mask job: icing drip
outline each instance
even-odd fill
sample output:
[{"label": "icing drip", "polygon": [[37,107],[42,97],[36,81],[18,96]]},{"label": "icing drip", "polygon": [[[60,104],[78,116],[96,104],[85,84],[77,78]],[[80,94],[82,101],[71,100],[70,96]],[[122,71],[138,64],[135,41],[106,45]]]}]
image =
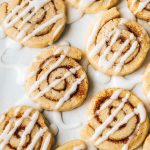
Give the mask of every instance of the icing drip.
[{"label": "icing drip", "polygon": [[94,26],[94,27],[90,36],[88,39],[86,49],[89,49],[90,45],[93,43],[97,33],[99,29],[101,24],[102,18],[103,13],[100,13],[99,16],[98,20]]},{"label": "icing drip", "polygon": [[80,127],[81,123],[65,124],[63,121],[62,114],[61,112],[51,112],[53,113],[53,117],[51,118],[53,118],[55,123],[56,123],[58,127],[64,129],[64,130],[73,129]]},{"label": "icing drip", "polygon": [[3,122],[5,118],[5,114],[2,114],[0,118],[0,123],[2,123]]},{"label": "icing drip", "polygon": [[81,146],[76,146],[72,149],[75,150],[81,150],[85,149],[85,145],[79,145]]},{"label": "icing drip", "polygon": [[44,89],[36,95],[33,99],[34,100],[39,98],[49,91],[50,90],[56,86],[62,81],[64,80],[71,75],[76,73],[81,67],[80,66],[73,69],[70,69],[69,72],[66,73],[62,78],[58,79],[57,79],[54,81]]},{"label": "icing drip", "polygon": [[145,0],[142,2],[140,2],[137,9],[134,13],[134,14],[138,14],[137,13],[142,11],[147,5],[150,1],[150,0]]},{"label": "icing drip", "polygon": [[17,150],[21,150],[26,140],[26,136],[31,132],[34,126],[37,121],[39,114],[37,111],[36,114],[35,112],[31,118],[31,121],[25,129],[25,130],[22,135],[21,138],[20,142],[18,146]]},{"label": "icing drip", "polygon": [[[104,129],[112,122],[115,117],[120,111],[124,106],[124,105],[127,101],[130,95],[129,94],[125,94],[127,95],[123,98],[121,103],[120,104],[113,113],[113,114],[110,115],[103,124],[96,129],[95,132],[91,138],[92,141],[93,139],[93,141],[97,139],[99,135],[101,135]],[[97,145],[100,143],[98,139],[98,142],[96,142],[96,146]],[[107,140],[104,138],[102,138],[102,140]]]},{"label": "icing drip", "polygon": [[[40,137],[41,138],[42,137],[45,132],[46,132],[47,128],[46,127],[44,128],[42,130],[42,128],[37,132],[33,138],[31,143],[27,148],[27,150],[33,150],[33,148],[34,148],[36,144]],[[44,147],[42,147],[42,150],[43,150]],[[50,143],[45,143],[48,144]],[[47,144],[46,147],[48,146]]]},{"label": "icing drip", "polygon": [[79,4],[79,8],[80,10],[84,10],[93,3],[96,1],[94,0],[80,0]]},{"label": "icing drip", "polygon": [[76,90],[78,85],[81,84],[82,80],[83,81],[85,77],[84,75],[80,78],[76,79],[76,80],[71,87],[65,94],[58,102],[55,108],[55,109],[59,109],[64,103],[65,102],[69,100],[72,93],[74,93]]},{"label": "icing drip", "polygon": [[11,129],[11,126],[13,122],[13,119],[10,120],[5,129],[0,135],[0,140],[4,139],[3,140],[2,143],[0,145],[0,149],[3,149],[7,143],[8,143],[10,139],[17,129],[22,123],[24,119],[25,118],[29,117],[30,112],[31,114],[31,109],[27,109],[29,110],[26,110],[22,117],[16,121],[13,129]]},{"label": "icing drip", "polygon": [[51,139],[51,136],[49,134],[46,138],[44,143],[42,147],[42,150],[47,150],[49,144]]}]

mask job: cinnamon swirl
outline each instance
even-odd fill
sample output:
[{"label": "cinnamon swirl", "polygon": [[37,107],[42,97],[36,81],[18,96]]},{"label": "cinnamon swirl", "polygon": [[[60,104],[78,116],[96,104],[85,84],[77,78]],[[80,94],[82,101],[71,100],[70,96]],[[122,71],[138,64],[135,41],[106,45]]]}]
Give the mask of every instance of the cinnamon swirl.
[{"label": "cinnamon swirl", "polygon": [[0,22],[6,34],[13,39],[28,47],[34,47],[39,48],[48,46],[50,44],[54,43],[59,37],[63,31],[66,23],[66,13],[65,15],[66,10],[65,5],[63,0],[44,0],[40,1],[36,0],[10,0],[10,1],[2,3],[0,6]]},{"label": "cinnamon swirl", "polygon": [[105,73],[109,75],[126,75],[131,73],[141,66],[150,48],[150,40],[148,35],[144,28],[141,25],[134,21],[130,21],[119,17],[120,14],[116,8],[113,8],[109,10],[100,15],[100,16],[91,32],[87,42],[87,55],[90,62],[92,66],[96,69]]},{"label": "cinnamon swirl", "polygon": [[115,89],[107,89],[99,93],[91,100],[91,104],[88,121],[84,127],[81,131],[81,136],[85,139],[93,143],[97,148],[105,150],[120,150],[135,149],[142,144],[148,132],[149,128],[149,122],[147,114],[143,104],[142,103],[135,95],[128,91],[121,89],[117,89],[113,88]]},{"label": "cinnamon swirl", "polygon": [[26,81],[26,87],[28,94],[33,101],[38,103],[43,109],[48,110],[65,111],[73,109],[81,105],[85,99],[87,94],[88,88],[88,80],[85,72],[83,69],[76,61],[81,59],[81,53],[79,49],[68,46],[54,46],[49,49],[42,52],[32,64],[30,68],[29,69],[29,74]]},{"label": "cinnamon swirl", "polygon": [[18,106],[10,109],[4,114],[0,116],[0,118],[2,118],[0,125],[0,149],[3,150],[15,150],[13,149],[20,150],[24,149],[29,150],[33,150],[31,149],[37,150],[42,149],[46,150],[50,150],[52,145],[54,141],[53,135],[52,134],[47,127],[44,119],[41,113],[38,111],[30,107],[26,106]]}]

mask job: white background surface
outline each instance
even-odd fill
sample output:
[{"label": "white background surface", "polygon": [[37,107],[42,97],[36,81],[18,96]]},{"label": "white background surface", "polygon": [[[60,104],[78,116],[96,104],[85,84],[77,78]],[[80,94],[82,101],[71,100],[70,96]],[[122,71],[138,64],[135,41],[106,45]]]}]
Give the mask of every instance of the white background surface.
[{"label": "white background surface", "polygon": [[[1,59],[7,65],[0,64],[0,113],[6,110],[17,103],[27,103],[31,101],[27,98],[23,100],[25,93],[23,85],[20,85],[20,81],[25,75],[25,70],[27,66],[31,63],[33,59],[41,50],[37,49],[21,48],[20,50],[20,45],[18,45],[12,41],[8,38],[0,39],[0,51]],[[83,122],[87,119],[86,115],[88,108],[89,102],[93,95],[105,88],[110,87],[119,87],[123,88],[130,89],[136,94],[143,100],[147,107],[150,105],[144,95],[143,92],[141,80],[146,65],[150,60],[150,53],[145,62],[140,69],[132,74],[126,77],[108,77],[104,75],[104,79],[100,78],[100,73],[96,71],[89,65],[88,67],[89,87],[89,91],[88,96],[84,104],[80,107],[72,111],[62,113],[63,119],[66,124]],[[78,47],[84,51],[85,44],[86,42],[87,34],[89,27],[93,21],[95,21],[96,15],[84,15],[82,18],[72,24],[67,25],[66,29],[59,42],[64,41],[69,41],[71,45]],[[76,139],[80,138],[79,133],[82,126],[78,128],[70,130],[65,130],[61,127],[57,121],[53,119],[53,112],[45,112],[48,119],[54,121],[59,127],[59,132],[56,139],[58,144],[63,144],[63,143],[72,139]],[[119,9],[123,17],[130,19],[135,19],[134,17],[128,9],[126,4],[127,3],[123,2],[119,5]],[[76,12],[76,17],[80,16],[80,12],[74,10],[70,12]],[[147,24],[142,22],[142,23],[146,29],[150,30]],[[18,66],[20,68],[13,68]],[[91,149],[93,148],[88,148]]]}]

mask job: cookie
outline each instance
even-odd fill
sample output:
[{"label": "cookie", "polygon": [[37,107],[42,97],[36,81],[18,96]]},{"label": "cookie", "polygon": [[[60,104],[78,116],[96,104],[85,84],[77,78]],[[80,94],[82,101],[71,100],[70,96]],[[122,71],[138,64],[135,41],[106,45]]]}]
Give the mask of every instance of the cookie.
[{"label": "cookie", "polygon": [[0,6],[0,22],[3,28],[5,33],[11,38],[19,42],[25,46],[35,48],[40,48],[48,46],[48,45],[53,43],[59,38],[63,31],[66,23],[66,8],[63,0],[45,0],[41,1],[35,0],[11,0],[7,2],[9,3],[2,3]]},{"label": "cookie", "polygon": [[150,135],[146,138],[145,142],[143,146],[143,150],[149,150],[150,146]]},{"label": "cookie", "polygon": [[74,141],[70,141],[55,149],[58,150],[87,150],[86,144],[81,140],[72,140]]},{"label": "cookie", "polygon": [[128,2],[128,6],[131,11],[137,18],[147,21],[149,24],[150,26],[150,0],[127,0]]},{"label": "cookie", "polygon": [[126,75],[131,73],[141,66],[150,48],[150,40],[148,35],[144,28],[141,25],[134,21],[130,21],[119,17],[120,14],[116,8],[113,8],[109,10],[104,12],[99,18],[92,29],[92,30],[87,41],[86,50],[87,48],[87,56],[92,66],[96,69],[109,75],[119,75],[121,76]]},{"label": "cookie", "polygon": [[38,56],[29,69],[29,74],[28,74],[25,86],[26,86],[27,92],[31,99],[35,102],[39,104],[42,108],[46,110],[65,111],[71,110],[75,108],[80,106],[84,101],[86,97],[88,89],[88,81],[87,76],[83,68],[79,65],[78,61],[81,59],[82,55],[80,50],[76,48],[68,46],[53,46],[47,50],[44,51]]},{"label": "cookie", "polygon": [[135,95],[128,91],[121,89],[111,88],[113,89],[107,89],[102,91],[92,98],[89,111],[89,118],[87,122],[81,131],[81,136],[85,139],[94,144],[97,148],[105,150],[110,150],[135,149],[142,144],[144,140],[147,135],[149,128],[149,120],[144,106],[140,99],[135,96]]},{"label": "cookie", "polygon": [[68,3],[72,6],[79,9],[84,12],[87,13],[96,13],[100,11],[101,10],[109,9],[110,8],[118,4],[119,0],[66,0],[67,2]]},{"label": "cookie", "polygon": [[15,149],[20,150],[25,149],[30,150],[32,149],[37,150],[41,149],[50,150],[52,145],[54,141],[53,135],[52,134],[49,130],[41,113],[33,108],[26,106],[18,106],[10,109],[4,114],[0,116],[0,149],[7,150],[11,150]]},{"label": "cookie", "polygon": [[149,101],[150,99],[150,62],[146,69],[144,75],[143,80],[143,84],[144,92],[148,99]]}]

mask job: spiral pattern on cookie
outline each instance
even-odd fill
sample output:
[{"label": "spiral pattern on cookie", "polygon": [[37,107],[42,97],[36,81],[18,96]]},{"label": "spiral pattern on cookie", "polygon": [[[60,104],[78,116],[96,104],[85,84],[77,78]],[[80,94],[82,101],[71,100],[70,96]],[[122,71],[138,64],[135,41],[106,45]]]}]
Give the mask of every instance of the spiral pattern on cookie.
[{"label": "spiral pattern on cookie", "polygon": [[127,91],[120,89],[107,89],[97,94],[91,101],[90,113],[88,114],[90,115],[88,121],[83,129],[82,128],[81,135],[82,137],[90,141],[100,149],[121,150],[134,149],[138,147],[144,140],[148,132],[149,127],[149,123],[145,108],[141,101],[134,95],[128,91]]},{"label": "spiral pattern on cookie", "polygon": [[9,3],[4,3],[0,5],[0,11],[1,15],[0,17],[0,21],[5,32],[8,36],[18,41],[22,44],[28,47],[45,47],[50,44],[54,43],[59,37],[63,31],[65,26],[66,20],[66,16],[65,11],[66,13],[65,5],[63,0],[45,0],[41,1],[35,0],[19,0],[17,1],[11,0],[7,2]]},{"label": "spiral pattern on cookie", "polygon": [[3,150],[7,149],[14,150],[14,149],[19,150],[25,149],[28,150],[40,150],[38,149],[50,150],[53,143],[53,136],[50,132],[46,125],[45,121],[43,117],[40,113],[40,112],[30,107],[26,106],[18,106],[10,109],[4,114],[0,116],[0,118],[3,118],[3,120],[1,120],[0,127],[0,149],[4,149]]},{"label": "spiral pattern on cookie", "polygon": [[38,56],[36,61],[32,63],[30,70],[29,77],[26,82],[26,85],[28,93],[33,101],[38,102],[42,107],[43,108],[47,110],[54,110],[63,111],[70,110],[82,104],[86,97],[88,87],[88,83],[86,74],[84,70],[82,68],[73,58],[77,59],[81,59],[81,54],[79,50],[77,49],[66,46],[64,47],[55,46],[43,52]]},{"label": "spiral pattern on cookie", "polygon": [[136,17],[146,21],[149,23],[150,26],[150,0],[128,0],[128,4],[129,8]]},{"label": "spiral pattern on cookie", "polygon": [[133,21],[129,21],[122,18],[119,18],[119,13],[116,8],[113,8],[103,13],[96,23],[89,36],[87,43],[87,55],[92,66],[98,70],[110,75],[125,75],[130,73],[134,71],[141,65],[145,58],[148,52],[150,46],[149,43],[149,37],[147,33],[142,26],[137,23]]},{"label": "spiral pattern on cookie", "polygon": [[101,10],[108,9],[118,4],[119,0],[106,0],[108,1],[104,0],[66,0],[68,3],[77,8],[86,13],[96,13],[100,11]]}]

